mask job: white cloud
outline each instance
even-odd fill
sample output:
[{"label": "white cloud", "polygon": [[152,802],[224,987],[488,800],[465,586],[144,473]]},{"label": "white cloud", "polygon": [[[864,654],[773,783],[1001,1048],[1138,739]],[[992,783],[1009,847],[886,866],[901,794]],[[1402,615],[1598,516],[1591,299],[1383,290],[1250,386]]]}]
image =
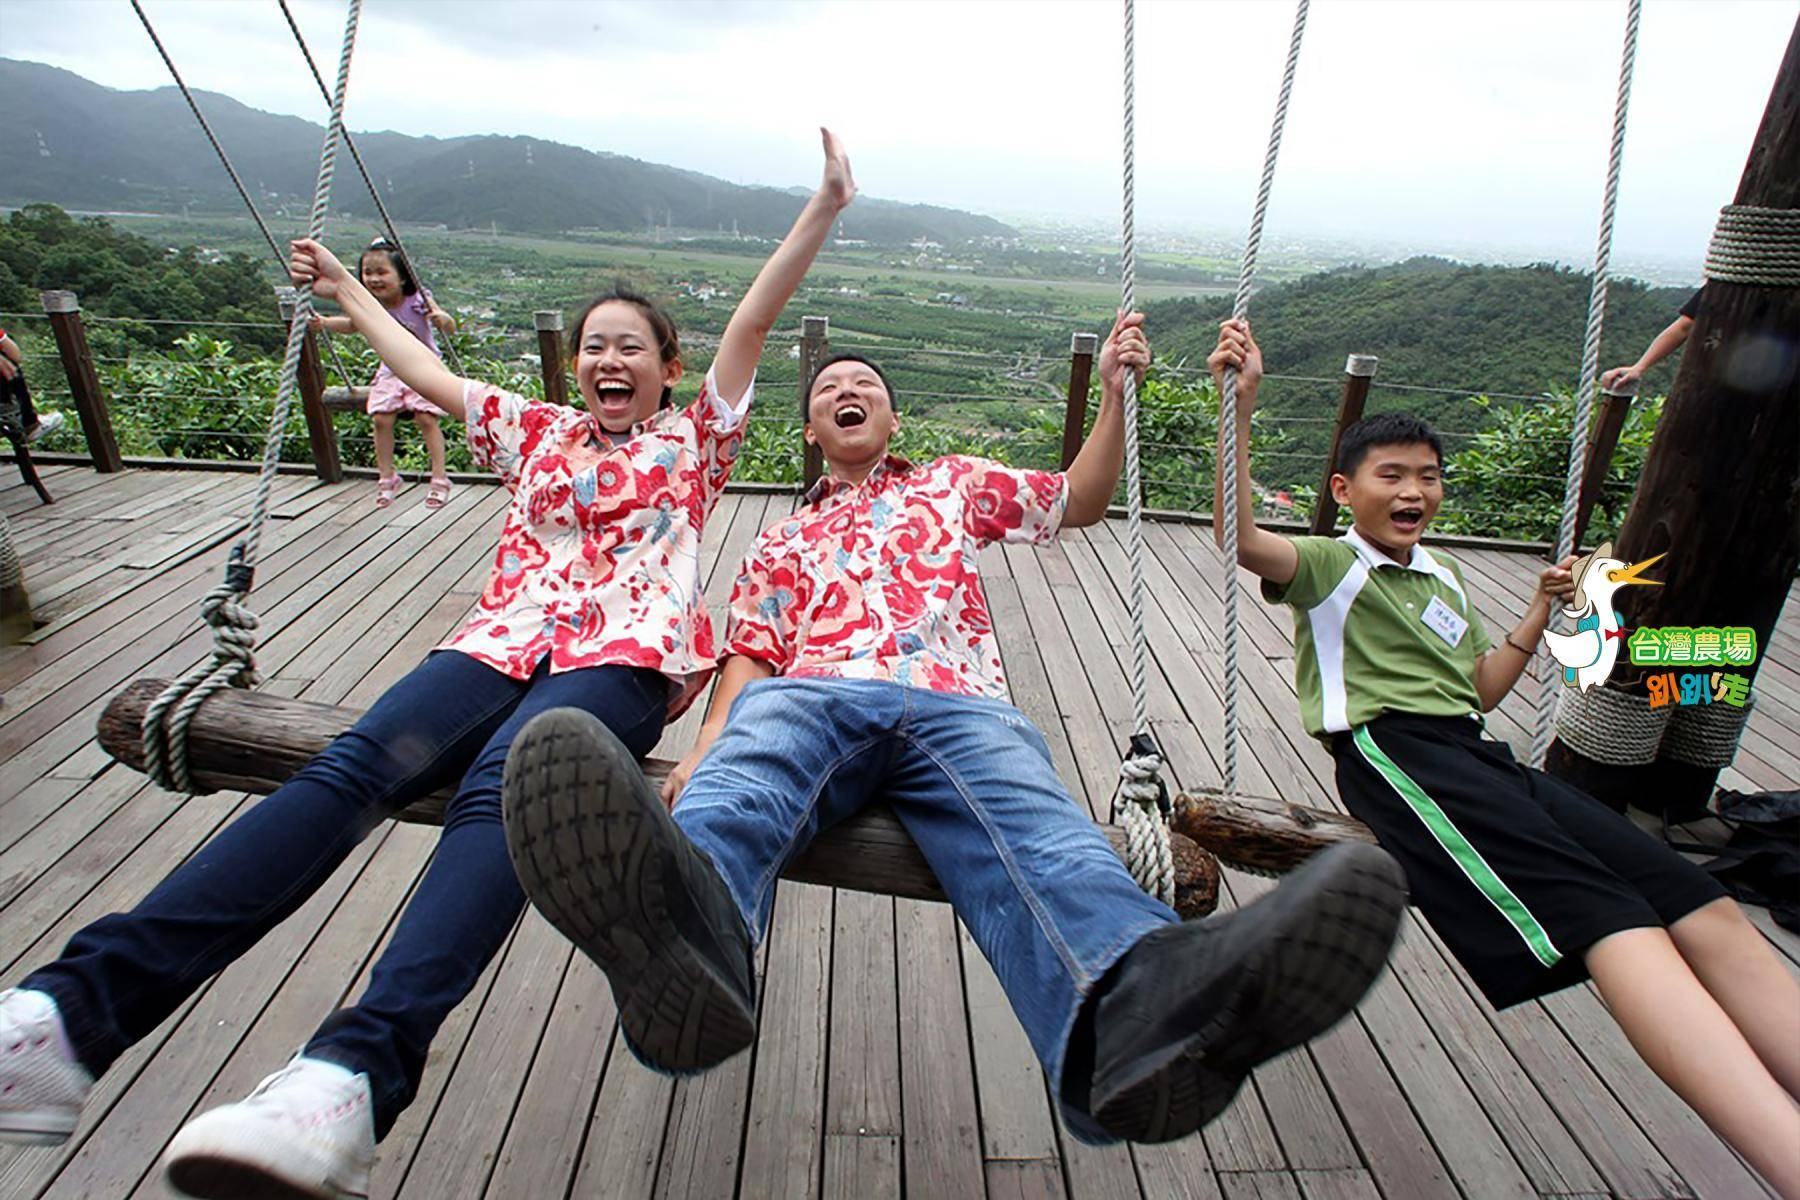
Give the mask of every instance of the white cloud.
[{"label": "white cloud", "polygon": [[[770,3],[372,0],[366,7],[351,86],[351,126],[422,134],[525,133],[764,184],[809,183],[818,167],[812,126],[829,122],[844,135],[868,193],[987,210],[1110,217],[1118,209],[1119,7],[1113,0]],[[1270,231],[1503,246],[1581,261],[1590,255],[1604,173],[1625,8],[1622,2],[1323,0],[1313,6],[1270,218]],[[1619,219],[1619,253],[1698,261],[1718,206],[1729,201],[1799,6],[1786,0],[1648,0],[1645,9]],[[1138,11],[1138,190],[1142,224],[1242,227],[1254,189],[1293,10],[1257,0],[1140,0]],[[273,4],[223,0],[144,0],[188,81],[271,110],[318,118],[323,107]],[[61,0],[5,0],[6,53],[56,64],[115,87],[157,87],[167,80],[128,7],[100,0]],[[296,14],[328,76],[341,34],[341,4],[296,0]]]}]

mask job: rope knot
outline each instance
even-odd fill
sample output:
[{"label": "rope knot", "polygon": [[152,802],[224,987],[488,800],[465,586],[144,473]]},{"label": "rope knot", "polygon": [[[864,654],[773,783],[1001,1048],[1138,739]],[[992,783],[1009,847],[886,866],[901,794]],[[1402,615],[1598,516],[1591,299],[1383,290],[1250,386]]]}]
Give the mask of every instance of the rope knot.
[{"label": "rope knot", "polygon": [[1172,808],[1161,773],[1163,759],[1152,735],[1143,731],[1132,736],[1129,749],[1121,763],[1119,790],[1113,801],[1113,816],[1126,833],[1126,864],[1134,880],[1146,893],[1173,907],[1175,899],[1175,882],[1168,819]]}]

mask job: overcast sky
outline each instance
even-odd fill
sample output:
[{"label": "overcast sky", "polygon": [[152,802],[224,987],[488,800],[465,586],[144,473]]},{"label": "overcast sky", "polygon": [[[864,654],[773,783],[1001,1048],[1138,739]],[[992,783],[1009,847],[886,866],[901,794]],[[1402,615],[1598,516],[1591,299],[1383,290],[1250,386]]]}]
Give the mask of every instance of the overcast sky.
[{"label": "overcast sky", "polygon": [[[766,0],[366,0],[348,101],[350,126],[419,134],[520,133],[692,168],[739,182],[791,185],[815,180],[818,123],[842,133],[867,193],[1006,215],[1049,214],[1117,220],[1120,94],[1119,5],[1113,0]],[[1270,215],[1268,236],[1329,234],[1445,246],[1485,244],[1585,263],[1592,256],[1626,8],[1623,0],[1317,0],[1312,9]],[[1618,255],[1698,265],[1718,207],[1729,202],[1800,6],[1798,0],[1645,0],[1618,223]],[[1280,0],[1139,0],[1137,18],[1139,224],[1242,229],[1248,217],[1293,10]],[[272,0],[143,0],[187,80],[266,110],[321,119],[324,108]],[[165,85],[163,68],[125,0],[0,0],[0,53],[62,66],[115,88]],[[335,60],[345,7],[336,0],[290,0],[318,58]]]}]

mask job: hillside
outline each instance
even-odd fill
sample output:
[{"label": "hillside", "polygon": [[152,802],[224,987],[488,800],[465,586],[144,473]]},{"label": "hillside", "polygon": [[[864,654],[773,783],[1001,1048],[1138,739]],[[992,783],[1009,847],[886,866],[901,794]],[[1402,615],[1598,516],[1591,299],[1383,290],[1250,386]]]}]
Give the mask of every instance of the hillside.
[{"label": "hillside", "polygon": [[[1275,416],[1321,418],[1335,413],[1346,354],[1373,353],[1381,358],[1370,410],[1408,408],[1447,430],[1478,429],[1485,421],[1466,396],[1489,392],[1527,395],[1575,388],[1591,281],[1588,274],[1551,266],[1493,267],[1419,258],[1387,267],[1334,270],[1268,289],[1255,297],[1250,313],[1271,374],[1317,377],[1333,381],[1325,385],[1273,380],[1265,388],[1265,408]],[[1635,281],[1617,281],[1610,289],[1601,367],[1630,362],[1671,319],[1691,291],[1683,288],[1650,288]],[[1230,314],[1229,299],[1168,301],[1147,307],[1158,357],[1199,367],[1216,341],[1217,322]],[[1329,443],[1330,423],[1314,420],[1288,426],[1299,450],[1321,456]],[[1676,355],[1648,375],[1641,390],[1647,395],[1666,393],[1680,359]],[[1383,383],[1454,389],[1455,396],[1381,389]],[[1298,482],[1313,482],[1311,466]]]},{"label": "hillside", "polygon": [[[556,232],[574,229],[637,230],[652,224],[707,231],[736,229],[745,236],[778,237],[785,233],[804,200],[804,192],[741,186],[697,173],[535,138],[486,135],[447,139],[352,131],[395,219],[461,228],[494,226],[520,232]],[[44,64],[0,58],[0,162],[0,204],[55,203],[66,208],[163,212],[241,210],[241,204],[176,88],[121,92]],[[310,203],[323,125],[262,112],[217,93],[196,92],[202,108],[247,184],[271,207]],[[892,246],[923,237],[946,244],[1013,235],[1013,229],[991,218],[957,210],[861,197],[847,222],[846,236]],[[339,211],[373,215],[374,205],[353,169],[342,169],[333,195]]]}]

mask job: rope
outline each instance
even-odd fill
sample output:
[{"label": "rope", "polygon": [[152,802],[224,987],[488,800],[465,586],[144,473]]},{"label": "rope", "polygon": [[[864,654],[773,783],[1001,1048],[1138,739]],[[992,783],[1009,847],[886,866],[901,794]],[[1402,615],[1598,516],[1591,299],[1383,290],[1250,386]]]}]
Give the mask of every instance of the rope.
[{"label": "rope", "polygon": [[1800,287],[1800,209],[1733,205],[1722,208],[1708,251],[1703,273],[1707,279],[1753,286],[1776,287]]},{"label": "rope", "polygon": [[[1225,738],[1222,794],[1227,803],[1237,798],[1240,730],[1237,697],[1240,685],[1238,595],[1238,528],[1239,497],[1237,490],[1237,371],[1226,368],[1220,404],[1222,483],[1225,578],[1224,597],[1225,653],[1223,695]],[[1233,320],[1245,319],[1278,155],[1309,8],[1309,0],[1299,0],[1251,223],[1246,242],[1233,308]]]},{"label": "rope", "polygon": [[[343,140],[371,196],[389,239],[413,271],[422,288],[424,283],[418,278],[418,261],[405,250],[396,227],[360,155],[359,150],[347,129],[342,131]],[[288,0],[278,0],[281,10],[324,100],[330,105],[332,97],[289,7]],[[464,374],[464,368],[454,347],[446,336],[444,348],[456,373],[460,375]]]},{"label": "rope", "polygon": [[[158,696],[146,710],[142,727],[146,773],[163,787],[191,793],[197,791],[187,763],[187,730],[193,715],[209,696],[228,686],[250,687],[259,682],[254,659],[256,616],[244,603],[252,586],[260,540],[279,463],[284,430],[294,402],[301,352],[312,309],[310,284],[297,287],[275,405],[246,533],[232,549],[224,580],[202,600],[201,617],[214,632],[213,654]],[[322,147],[309,228],[311,238],[321,237],[333,182],[337,147],[361,0],[350,0],[329,122]],[[154,40],[155,34],[137,1],[131,0]]]},{"label": "rope", "polygon": [[1744,728],[1754,704],[1753,694],[1742,708],[1716,703],[1674,709],[1658,758],[1710,769],[1724,769],[1732,764]]},{"label": "rope", "polygon": [[1555,684],[1545,688],[1555,696],[1555,732],[1559,740],[1586,759],[1614,766],[1636,766],[1654,762],[1673,712],[1673,708],[1652,709],[1647,695],[1624,692],[1602,686],[1580,691]]},{"label": "rope", "polygon": [[[1641,11],[1641,0],[1629,0],[1607,175],[1596,252],[1579,384],[1575,400],[1574,422],[1568,453],[1563,504],[1553,560],[1560,563],[1572,552],[1581,479],[1584,473],[1591,414],[1597,385],[1599,349],[1606,308],[1612,237]],[[1547,667],[1548,654],[1546,650],[1534,656],[1543,685],[1540,689],[1531,749],[1531,764],[1541,767],[1555,728],[1556,674],[1553,666]]]},{"label": "rope", "polygon": [[[275,260],[282,279],[288,276],[287,255],[283,253],[255,203],[158,35],[139,0],[131,0],[132,6],[209,143],[256,223]],[[339,372],[347,385],[352,379],[328,334],[323,340]]]},{"label": "rope", "polygon": [[14,545],[11,526],[5,514],[0,512],[0,590],[20,587],[24,581],[22,564]]},{"label": "rope", "polygon": [[[1132,627],[1130,676],[1133,710],[1133,733],[1120,769],[1120,786],[1113,802],[1113,814],[1127,832],[1127,864],[1134,878],[1144,890],[1172,907],[1174,900],[1174,878],[1167,821],[1168,795],[1161,776],[1162,758],[1148,723],[1148,642],[1145,615],[1142,519],[1142,483],[1139,451],[1137,382],[1132,372],[1125,371],[1122,392],[1127,482],[1127,551],[1129,567],[1128,603]],[[1133,0],[1123,0],[1122,218],[1121,235],[1121,309],[1129,314],[1135,307],[1135,17]]]}]

